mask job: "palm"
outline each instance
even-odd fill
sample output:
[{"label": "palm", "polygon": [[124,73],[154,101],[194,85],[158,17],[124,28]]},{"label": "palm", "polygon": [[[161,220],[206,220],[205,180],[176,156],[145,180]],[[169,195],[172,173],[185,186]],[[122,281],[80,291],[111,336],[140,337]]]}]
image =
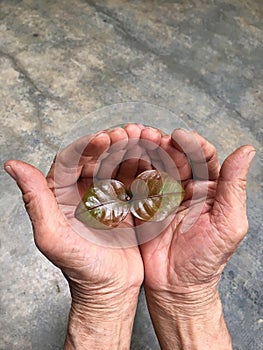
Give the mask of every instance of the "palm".
[{"label": "palm", "polygon": [[[18,184],[23,192],[26,205],[33,224],[35,240],[38,247],[48,259],[60,268],[70,281],[75,281],[79,285],[83,285],[85,291],[85,284],[99,288],[103,291],[105,288],[119,291],[126,290],[131,286],[140,286],[143,279],[143,265],[133,229],[133,223],[128,215],[123,224],[131,226],[130,237],[134,242],[127,248],[121,244],[117,250],[108,246],[116,246],[114,241],[110,244],[97,244],[93,239],[87,240],[77,233],[69,220],[74,217],[74,211],[78,202],[92,182],[94,171],[101,178],[105,177],[110,165],[115,167],[113,177],[120,178],[126,178],[128,182],[132,176],[131,172],[127,173],[126,168],[121,165],[123,150],[127,136],[126,132],[122,128],[120,136],[113,132],[105,132],[91,139],[85,138],[74,143],[58,154],[50,170],[46,180],[38,170],[31,166],[22,162],[14,161],[13,166],[20,174]],[[116,150],[101,162],[99,158],[110,146],[115,146]],[[89,234],[94,238],[94,232],[86,228]],[[113,153],[115,159],[111,158]]]},{"label": "palm", "polygon": [[[190,138],[194,136],[188,133],[183,140],[180,131],[175,132],[173,136],[178,139],[178,143],[165,137],[161,145],[173,158],[178,170],[180,177],[183,181],[185,192],[185,198],[168,227],[156,238],[142,245],[141,249],[145,270],[145,284],[156,290],[166,289],[179,292],[193,290],[207,284],[214,285],[218,283],[222,269],[244,235],[247,228],[245,212],[245,204],[244,191],[240,193],[238,184],[234,179],[243,167],[238,156],[232,155],[233,165],[229,159],[221,175],[224,179],[218,182],[219,178],[219,164],[214,147],[208,143],[198,135],[194,135],[202,150],[204,162],[199,159],[201,155],[197,151],[193,151],[196,147]],[[203,167],[207,163],[207,173],[206,177]],[[195,188],[195,198],[193,201],[193,188]],[[193,181],[193,172],[197,178]],[[232,207],[232,203],[235,207],[233,213]],[[188,154],[187,158],[184,153]],[[189,160],[191,158],[191,166]]]},{"label": "palm", "polygon": [[[129,247],[126,248],[127,242],[122,242],[111,232],[96,231],[85,227],[85,235],[88,239],[83,238],[75,233],[74,226],[77,221],[74,217],[74,213],[76,206],[92,183],[94,174],[100,179],[111,177],[132,182],[133,175],[127,171],[126,167],[121,165],[121,161],[125,153],[125,130],[117,130],[116,134],[104,133],[88,141],[86,137],[61,152],[53,165],[47,178],[50,187],[56,195],[56,199],[60,207],[70,223],[74,225],[67,225],[69,232],[68,239],[62,241],[60,240],[53,242],[53,255],[55,250],[62,251],[64,256],[59,253],[54,254],[60,257],[60,266],[67,276],[71,279],[77,278],[85,281],[93,282],[95,286],[115,282],[117,287],[126,288],[130,285],[136,284],[140,285],[143,278],[143,266],[134,231],[132,218],[129,214],[122,223],[122,227],[129,227]],[[113,148],[115,142],[115,147],[114,158],[110,152],[106,155],[109,145]],[[87,143],[82,153],[78,153],[81,149]],[[64,224],[58,229],[65,230]],[[117,244],[118,249],[111,249],[112,245],[115,248]],[[104,156],[102,161],[99,160],[103,154]],[[64,261],[69,263],[64,266]],[[110,236],[111,240],[107,240]],[[114,173],[109,174],[109,171]]]},{"label": "palm", "polygon": [[175,285],[178,289],[202,283],[205,283],[216,274],[218,273],[217,269],[222,265],[217,266],[218,254],[220,247],[220,243],[214,228],[210,224],[210,209],[207,208],[208,211],[201,214],[191,227],[191,230],[184,233],[179,232],[183,221],[187,221],[188,208],[186,203],[182,202],[183,207],[178,208],[178,213],[169,225],[158,237],[142,246],[142,254],[144,262],[146,278],[146,283],[151,285],[154,289],[163,286],[174,289]]}]

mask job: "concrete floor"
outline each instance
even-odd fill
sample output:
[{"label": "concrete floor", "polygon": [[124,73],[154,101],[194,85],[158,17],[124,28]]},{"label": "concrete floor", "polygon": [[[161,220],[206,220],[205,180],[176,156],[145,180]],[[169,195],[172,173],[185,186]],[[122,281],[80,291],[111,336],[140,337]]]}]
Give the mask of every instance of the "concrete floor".
[{"label": "concrete floor", "polygon": [[[263,92],[262,86],[263,28],[263,0],[227,0],[113,1],[1,0],[0,5],[0,50],[1,160],[16,158],[29,162],[46,172],[66,133],[82,118],[100,107],[126,101],[144,101],[168,108],[195,130],[215,144],[221,160],[240,145],[249,143],[255,146],[258,152],[248,178],[248,212],[250,227],[249,232],[225,270],[220,286],[227,323],[232,337],[235,350],[258,350],[263,348],[262,214],[262,128]],[[33,242],[31,228],[18,191],[10,178],[1,170],[1,220],[0,263],[1,267],[0,350],[62,349],[70,301],[67,286],[60,272],[47,261],[36,249]],[[149,349],[154,350],[159,348],[152,329],[142,291],[134,329],[132,349]],[[97,121],[96,128],[105,127],[104,123]],[[117,124],[117,118],[107,125]],[[174,125],[173,120],[167,120],[168,124]]]}]

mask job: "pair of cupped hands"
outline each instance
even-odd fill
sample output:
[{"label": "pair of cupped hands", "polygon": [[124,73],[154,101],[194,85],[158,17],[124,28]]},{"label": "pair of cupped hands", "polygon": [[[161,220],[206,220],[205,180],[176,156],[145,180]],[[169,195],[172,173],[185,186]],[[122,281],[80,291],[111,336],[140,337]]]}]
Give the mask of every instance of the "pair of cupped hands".
[{"label": "pair of cupped hands", "polygon": [[[157,129],[130,123],[125,126],[99,132],[91,137],[80,139],[66,148],[56,157],[46,178],[38,169],[21,161],[11,160],[6,162],[5,169],[16,181],[23,194],[23,199],[33,226],[35,243],[41,252],[62,271],[69,283],[72,299],[68,335],[68,348],[73,348],[74,342],[85,342],[87,338],[94,335],[104,338],[131,331],[140,287],[143,282],[150,312],[158,335],[159,316],[169,317],[169,313],[177,313],[183,317],[194,317],[206,312],[218,298],[218,284],[223,268],[248,230],[246,211],[246,176],[256,150],[250,145],[240,147],[226,159],[221,167],[214,146],[195,132],[177,129],[167,136]],[[114,164],[113,178],[119,180],[128,188],[137,175],[144,171],[149,170],[153,159],[163,171],[172,172],[171,163],[166,164],[166,160],[160,157],[160,149],[168,155],[178,173],[185,192],[184,198],[169,224],[162,232],[148,242],[127,248],[111,248],[97,245],[77,234],[61,211],[59,205],[70,203],[70,191],[77,186],[81,195],[92,182],[95,170],[97,178],[103,178],[110,164]],[[192,219],[188,229],[181,230],[182,223],[195,213],[194,207],[202,205],[197,218]],[[191,201],[193,190],[197,195],[197,200]],[[135,222],[130,213],[125,220]],[[60,196],[54,196],[56,186],[59,190]],[[205,176],[201,167],[206,167],[207,171]],[[134,236],[139,226],[134,225]],[[166,342],[159,333],[160,342]],[[78,336],[74,335],[74,330],[78,332]],[[125,338],[130,339],[129,333]]]}]

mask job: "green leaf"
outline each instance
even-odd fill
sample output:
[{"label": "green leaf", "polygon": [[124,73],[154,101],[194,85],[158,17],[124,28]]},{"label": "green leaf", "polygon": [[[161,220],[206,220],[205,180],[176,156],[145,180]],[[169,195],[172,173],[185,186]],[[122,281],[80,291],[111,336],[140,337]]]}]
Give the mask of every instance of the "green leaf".
[{"label": "green leaf", "polygon": [[124,185],[116,180],[110,179],[108,180],[103,180],[99,181],[87,191],[82,200],[77,207],[75,213],[75,217],[86,225],[98,229],[109,229],[118,226],[120,222],[124,220],[129,211],[127,199],[128,199]]}]

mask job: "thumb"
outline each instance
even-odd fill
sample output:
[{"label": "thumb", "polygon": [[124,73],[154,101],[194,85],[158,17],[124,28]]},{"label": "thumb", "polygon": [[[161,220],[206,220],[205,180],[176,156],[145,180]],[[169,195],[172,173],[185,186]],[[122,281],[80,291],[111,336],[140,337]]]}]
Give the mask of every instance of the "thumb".
[{"label": "thumb", "polygon": [[51,247],[54,247],[59,231],[59,226],[63,221],[65,229],[65,219],[59,208],[55,198],[52,192],[49,188],[45,177],[38,169],[24,162],[16,160],[10,160],[5,163],[4,167],[7,173],[15,180],[23,195],[23,199],[28,214],[33,226],[35,242],[39,249],[47,256]]},{"label": "thumb", "polygon": [[226,232],[230,232],[234,235],[236,234],[238,240],[241,240],[247,232],[248,226],[246,214],[246,179],[249,168],[256,151],[252,146],[248,145],[239,148],[226,158],[221,168],[219,176],[216,194],[214,204],[211,213],[211,217],[217,227],[221,227],[221,233]]}]

